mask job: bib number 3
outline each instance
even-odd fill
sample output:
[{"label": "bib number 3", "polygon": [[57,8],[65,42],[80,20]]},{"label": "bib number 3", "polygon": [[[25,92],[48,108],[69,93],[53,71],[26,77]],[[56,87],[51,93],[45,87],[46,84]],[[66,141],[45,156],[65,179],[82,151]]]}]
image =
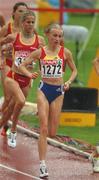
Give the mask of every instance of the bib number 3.
[{"label": "bib number 3", "polygon": [[24,61],[24,58],[20,57],[17,57],[15,61],[15,65],[18,66]]}]

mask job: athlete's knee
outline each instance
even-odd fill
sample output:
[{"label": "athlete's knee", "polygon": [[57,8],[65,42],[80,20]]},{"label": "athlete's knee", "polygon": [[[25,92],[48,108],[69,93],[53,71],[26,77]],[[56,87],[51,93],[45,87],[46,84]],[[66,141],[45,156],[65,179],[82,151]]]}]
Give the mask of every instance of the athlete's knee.
[{"label": "athlete's knee", "polygon": [[40,129],[40,133],[47,136],[48,134],[48,130],[47,125],[43,125]]},{"label": "athlete's knee", "polygon": [[17,101],[17,105],[21,107],[23,107],[25,104],[25,97],[21,97],[23,98],[19,98]]},{"label": "athlete's knee", "polygon": [[4,102],[4,103],[9,104],[10,102],[10,97],[5,97]]},{"label": "athlete's knee", "polygon": [[50,138],[54,138],[55,137],[57,132],[58,124],[57,120],[55,121],[54,119],[53,123],[51,123],[49,124],[48,135]]}]

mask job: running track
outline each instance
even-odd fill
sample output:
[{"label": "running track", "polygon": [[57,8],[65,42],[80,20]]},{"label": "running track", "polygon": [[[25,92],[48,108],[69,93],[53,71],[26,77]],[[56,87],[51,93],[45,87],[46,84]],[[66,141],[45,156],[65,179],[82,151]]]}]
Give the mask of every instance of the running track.
[{"label": "running track", "polygon": [[[18,132],[17,141],[17,148],[13,149],[7,146],[6,138],[0,136],[0,180],[39,180],[39,165],[38,154],[37,143],[37,139],[33,138],[34,137],[29,137],[26,135]],[[99,180],[99,174],[97,173],[93,174],[92,170],[92,166],[90,162],[88,160],[68,152],[62,150],[56,147],[54,147],[50,145],[48,145],[47,162],[48,169],[49,175],[49,180]]]}]

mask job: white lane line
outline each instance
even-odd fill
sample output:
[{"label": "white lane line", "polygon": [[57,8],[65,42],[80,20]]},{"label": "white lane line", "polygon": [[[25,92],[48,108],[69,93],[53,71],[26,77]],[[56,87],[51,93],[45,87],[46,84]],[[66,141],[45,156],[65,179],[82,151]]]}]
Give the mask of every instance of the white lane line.
[{"label": "white lane line", "polygon": [[[73,152],[77,155],[78,153],[78,155],[82,155],[83,157],[87,157],[88,159],[93,155],[90,153],[88,153],[82,150],[76,148],[69,145],[67,145],[56,140],[49,138],[47,138],[48,143],[49,143],[54,146],[58,147],[64,150],[71,152]],[[35,132],[25,128],[19,125],[17,125],[17,129],[22,133],[29,133],[27,134],[31,135],[35,138],[39,138],[39,134]],[[8,123],[11,124],[11,121]]]},{"label": "white lane line", "polygon": [[18,173],[25,176],[29,177],[36,180],[41,180],[39,177],[33,176],[29,174],[23,172],[15,169],[7,166],[0,163],[0,167],[7,169],[10,171],[12,171],[16,173]]}]

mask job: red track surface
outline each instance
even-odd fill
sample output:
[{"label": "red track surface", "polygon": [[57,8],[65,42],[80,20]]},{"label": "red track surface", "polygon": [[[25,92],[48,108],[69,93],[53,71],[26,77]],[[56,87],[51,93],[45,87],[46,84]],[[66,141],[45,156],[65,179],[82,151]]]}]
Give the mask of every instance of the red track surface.
[{"label": "red track surface", "polygon": [[[7,146],[6,138],[0,136],[0,180],[34,180],[38,179],[39,173],[39,162],[38,157],[37,140],[33,138],[29,137],[28,137],[24,134],[22,134],[18,133],[17,140],[17,148],[13,149]],[[62,150],[57,148],[50,145],[48,145],[47,162],[48,169],[49,175],[49,180],[99,180],[99,174],[93,174],[92,170],[92,166],[90,162],[88,160],[68,152]],[[26,173],[30,175],[35,177],[30,177],[24,174],[25,175],[19,174],[22,173]],[[15,172],[15,171],[19,171],[20,172]],[[4,165],[5,167],[2,166]]]}]

